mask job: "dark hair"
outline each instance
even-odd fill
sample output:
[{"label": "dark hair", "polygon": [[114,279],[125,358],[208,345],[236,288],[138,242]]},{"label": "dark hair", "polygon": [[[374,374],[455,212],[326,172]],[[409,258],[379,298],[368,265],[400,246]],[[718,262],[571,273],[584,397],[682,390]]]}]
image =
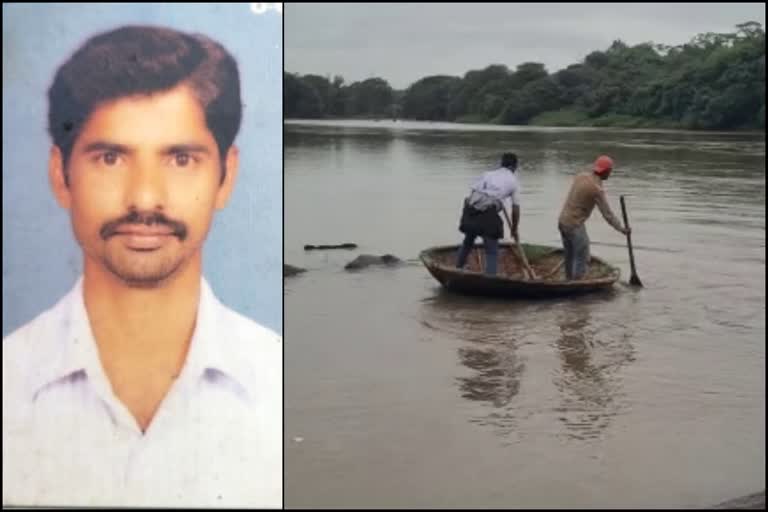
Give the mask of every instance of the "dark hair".
[{"label": "dark hair", "polygon": [[48,122],[50,136],[62,152],[65,170],[75,142],[89,116],[103,102],[127,96],[170,90],[185,81],[192,88],[205,113],[206,125],[215,138],[222,161],[222,182],[224,178],[224,158],[239,129],[242,116],[238,67],[233,57],[218,43],[200,34],[187,34],[166,28],[147,26],[125,26],[92,37],[59,68],[48,92],[49,104]]},{"label": "dark hair", "polygon": [[501,166],[509,169],[513,171],[517,169],[518,158],[516,154],[507,152],[502,155],[501,162]]}]

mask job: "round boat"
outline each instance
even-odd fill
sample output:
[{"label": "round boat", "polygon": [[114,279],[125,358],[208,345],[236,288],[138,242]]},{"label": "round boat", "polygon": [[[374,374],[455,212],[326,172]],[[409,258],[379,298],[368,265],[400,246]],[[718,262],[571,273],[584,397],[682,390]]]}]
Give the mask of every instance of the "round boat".
[{"label": "round boat", "polygon": [[511,297],[554,297],[592,292],[610,289],[620,276],[620,270],[592,255],[587,274],[580,280],[566,280],[563,267],[564,251],[559,247],[529,244],[521,244],[529,263],[538,278],[531,279],[525,274],[515,245],[510,243],[499,243],[497,275],[484,274],[485,262],[485,254],[482,244],[475,245],[470,254],[464,269],[459,269],[455,266],[459,245],[432,247],[421,252],[419,258],[434,278],[448,289],[466,294]]}]

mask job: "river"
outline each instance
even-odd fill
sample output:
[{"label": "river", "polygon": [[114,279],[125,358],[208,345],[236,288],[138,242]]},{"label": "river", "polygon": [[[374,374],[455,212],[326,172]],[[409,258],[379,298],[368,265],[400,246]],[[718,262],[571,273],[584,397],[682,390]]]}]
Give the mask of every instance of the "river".
[{"label": "river", "polygon": [[[765,138],[763,133],[715,133],[613,129],[500,127],[393,121],[288,122],[285,126],[284,260],[308,271],[284,281],[285,393],[285,507],[499,507],[522,508],[587,507],[704,507],[765,489]],[[613,209],[619,215],[619,194],[626,194],[638,274],[645,288],[628,287],[629,261],[625,240],[594,212],[587,224],[593,254],[622,269],[622,278],[611,293],[572,299],[513,301],[464,297],[444,291],[417,260],[418,252],[431,246],[459,243],[458,220],[469,182],[479,173],[495,167],[504,150],[518,153],[523,187],[520,235],[523,242],[560,245],[556,220],[572,176],[603,152],[613,156],[617,166],[605,186]],[[349,273],[342,266],[361,253],[397,255],[407,265]],[[303,251],[303,245],[344,243],[359,244],[355,251]]]}]

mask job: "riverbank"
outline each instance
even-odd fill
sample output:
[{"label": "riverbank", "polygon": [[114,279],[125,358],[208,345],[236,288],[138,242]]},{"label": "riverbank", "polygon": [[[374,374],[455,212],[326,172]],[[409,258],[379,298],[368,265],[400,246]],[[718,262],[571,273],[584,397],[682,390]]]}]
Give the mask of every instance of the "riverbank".
[{"label": "riverbank", "polygon": [[596,117],[590,117],[586,112],[575,110],[561,110],[541,113],[530,120],[529,125],[538,126],[581,127],[606,127],[629,128],[672,129],[697,130],[694,126],[672,120],[646,118],[617,114],[608,114]]},{"label": "riverbank", "polygon": [[[573,110],[561,110],[542,113],[534,117],[525,125],[506,125],[490,121],[478,116],[465,116],[452,121],[431,121],[435,122],[462,125],[485,125],[490,127],[519,126],[545,127],[556,128],[613,128],[693,131],[703,133],[765,133],[764,128],[747,127],[739,129],[717,130],[701,129],[686,123],[670,120],[645,118],[616,114],[612,114],[591,118],[584,112]],[[430,122],[430,121],[384,116],[377,117],[371,116],[348,116],[346,117],[326,117],[314,119],[308,119],[286,118],[285,121],[325,121],[329,122],[338,121],[417,121]]]}]

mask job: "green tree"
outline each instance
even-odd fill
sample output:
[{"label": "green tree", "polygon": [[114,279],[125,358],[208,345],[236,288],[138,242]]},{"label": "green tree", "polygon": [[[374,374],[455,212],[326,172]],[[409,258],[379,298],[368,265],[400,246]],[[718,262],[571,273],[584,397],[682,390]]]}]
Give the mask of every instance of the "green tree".
[{"label": "green tree", "polygon": [[423,120],[437,120],[441,121],[448,120],[448,107],[451,99],[456,93],[461,83],[461,79],[457,77],[437,75],[424,78],[411,85],[405,92],[402,103],[403,115],[408,118]]},{"label": "green tree", "polygon": [[525,124],[533,117],[543,112],[554,110],[560,107],[562,91],[557,83],[552,77],[546,76],[528,83],[521,90],[512,92],[509,96],[499,119],[502,124]]},{"label": "green tree", "polygon": [[525,124],[538,114],[563,109],[571,119],[596,124],[631,116],[646,121],[704,129],[765,128],[765,33],[760,22],[746,21],[728,33],[709,32],[696,35],[687,43],[674,46],[646,42],[631,46],[617,38],[608,48],[591,52],[584,59],[552,74],[540,62],[522,62],[512,72],[506,65],[496,64],[467,72],[462,78],[441,75],[422,78],[397,95],[382,78],[373,78],[347,86],[339,76],[331,80],[315,75],[301,76],[285,73],[285,116],[315,117],[328,116],[401,116],[414,119],[445,120],[471,120],[502,123]]},{"label": "green tree", "polygon": [[347,114],[355,116],[373,116],[378,117],[391,115],[393,103],[393,91],[386,80],[379,78],[372,78],[359,82],[355,82],[348,87],[346,100],[347,104]]},{"label": "green tree", "polygon": [[[478,114],[478,110],[485,111],[486,99],[475,99],[475,97],[482,88],[487,84],[508,79],[511,74],[508,68],[504,65],[494,64],[487,67],[481,70],[473,70],[466,73],[460,82],[455,93],[451,98],[447,110],[447,119],[454,120],[462,116],[469,114]],[[470,107],[470,102],[473,105],[476,110]]]},{"label": "green tree", "polygon": [[316,118],[323,117],[324,113],[324,108],[323,101],[319,92],[312,86],[299,77],[289,73],[284,73],[284,116],[290,118]]}]

